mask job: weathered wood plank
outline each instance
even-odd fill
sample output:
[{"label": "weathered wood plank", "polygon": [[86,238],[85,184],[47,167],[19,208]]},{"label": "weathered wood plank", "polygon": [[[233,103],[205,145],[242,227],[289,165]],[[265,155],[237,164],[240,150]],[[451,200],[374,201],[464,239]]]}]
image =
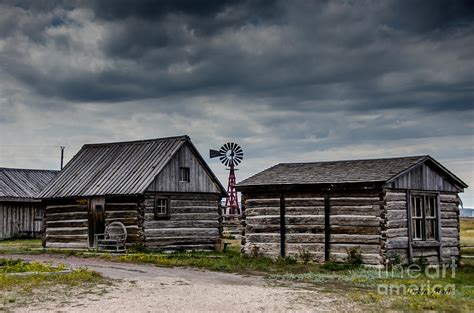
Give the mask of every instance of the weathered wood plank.
[{"label": "weathered wood plank", "polygon": [[159,237],[161,236],[165,237],[186,236],[204,236],[202,237],[211,236],[218,236],[220,231],[216,228],[165,228],[155,229],[145,228],[145,236],[155,237]]},{"label": "weathered wood plank", "polygon": [[48,228],[51,227],[83,227],[88,226],[88,220],[86,219],[80,219],[78,220],[68,220],[50,221],[46,221],[46,224]]},{"label": "weathered wood plank", "polygon": [[381,228],[380,227],[368,226],[348,226],[332,225],[331,228],[331,233],[334,234],[351,234],[372,235],[380,234],[381,230]]},{"label": "weathered wood plank", "polygon": [[380,245],[376,244],[349,244],[333,243],[335,244],[331,244],[330,251],[331,249],[331,253],[343,253],[348,251],[346,250],[357,248],[359,249],[361,253],[370,254],[376,254],[380,253],[381,249]]},{"label": "weathered wood plank", "polygon": [[185,221],[187,220],[181,221],[159,220],[152,221],[144,221],[144,228],[182,228],[186,227],[195,228],[203,227],[201,228],[214,228],[212,227],[218,228],[220,223],[216,220],[199,220]]},{"label": "weathered wood plank", "polygon": [[379,244],[381,240],[381,239],[380,235],[371,235],[349,234],[331,234],[330,237],[330,242],[333,243],[344,243],[365,244]]},{"label": "weathered wood plank", "polygon": [[391,202],[387,202],[385,206],[388,211],[395,210],[405,210],[405,212],[407,208],[407,204],[406,201],[389,201]]},{"label": "weathered wood plank", "polygon": [[348,206],[331,206],[331,215],[357,215],[372,216],[376,216],[380,215],[380,206],[378,205],[366,205],[360,206],[350,205]]},{"label": "weathered wood plank", "polygon": [[378,217],[359,216],[353,215],[339,215],[335,216],[330,216],[330,223],[333,227],[336,226],[362,226],[366,227],[370,226],[375,227],[380,226],[381,219]]},{"label": "weathered wood plank", "polygon": [[397,201],[406,201],[406,194],[405,192],[401,192],[389,191],[387,190],[384,198],[386,202]]}]

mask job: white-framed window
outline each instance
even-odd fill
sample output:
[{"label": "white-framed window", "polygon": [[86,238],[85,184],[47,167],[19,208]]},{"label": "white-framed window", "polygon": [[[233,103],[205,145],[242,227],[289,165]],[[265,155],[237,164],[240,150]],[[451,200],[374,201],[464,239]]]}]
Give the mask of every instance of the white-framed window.
[{"label": "white-framed window", "polygon": [[182,182],[190,182],[190,168],[188,167],[180,167],[179,170],[179,181]]},{"label": "white-framed window", "polygon": [[169,198],[165,197],[156,197],[155,199],[155,203],[154,212],[155,218],[166,217],[169,215]]},{"label": "white-framed window", "polygon": [[411,210],[411,218],[412,240],[437,240],[438,236],[437,228],[439,223],[437,203],[438,203],[436,195],[427,195],[417,194],[411,196],[411,200],[410,204]]}]

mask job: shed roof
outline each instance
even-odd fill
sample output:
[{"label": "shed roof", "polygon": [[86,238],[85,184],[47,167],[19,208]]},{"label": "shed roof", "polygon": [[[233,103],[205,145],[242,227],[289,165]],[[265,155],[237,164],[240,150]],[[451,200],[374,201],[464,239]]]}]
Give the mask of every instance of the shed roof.
[{"label": "shed roof", "polygon": [[85,196],[126,195],[142,194],[152,182],[174,155],[185,143],[189,143],[191,147],[219,188],[225,193],[225,190],[189,139],[188,135],[147,140],[94,144],[85,144],[54,180],[40,193],[39,198],[61,198]]},{"label": "shed roof", "polygon": [[22,169],[12,168],[0,168],[0,200],[31,200],[38,196],[39,192],[47,185],[59,171],[51,170]]},{"label": "shed roof", "polygon": [[414,167],[424,162],[429,161],[439,168],[460,186],[467,187],[467,185],[443,166],[428,155],[412,156],[391,158],[369,159],[336,161],[304,163],[282,163],[274,166],[252,176],[239,183],[238,187],[273,185],[312,184],[338,184],[361,183],[386,183],[390,181]]}]

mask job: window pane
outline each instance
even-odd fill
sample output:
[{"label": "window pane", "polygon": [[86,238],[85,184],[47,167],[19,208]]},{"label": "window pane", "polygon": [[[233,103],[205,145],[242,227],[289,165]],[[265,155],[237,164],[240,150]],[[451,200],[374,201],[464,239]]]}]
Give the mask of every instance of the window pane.
[{"label": "window pane", "polygon": [[184,182],[189,182],[190,180],[190,169],[187,167],[180,167],[179,170],[179,181]]},{"label": "window pane", "polygon": [[415,217],[422,217],[422,198],[420,197],[413,197],[412,200],[412,216]]},{"label": "window pane", "polygon": [[159,214],[164,215],[162,214],[167,214],[168,206],[168,199],[157,199],[156,203],[155,214]]},{"label": "window pane", "polygon": [[413,232],[413,239],[418,240],[422,239],[422,220],[420,219],[414,219],[412,220]]},{"label": "window pane", "polygon": [[428,197],[427,199],[428,201],[426,209],[426,216],[429,217],[436,217],[436,198],[434,197]]},{"label": "window pane", "polygon": [[426,239],[428,240],[432,240],[436,239],[436,220],[432,219],[430,219],[426,221]]}]

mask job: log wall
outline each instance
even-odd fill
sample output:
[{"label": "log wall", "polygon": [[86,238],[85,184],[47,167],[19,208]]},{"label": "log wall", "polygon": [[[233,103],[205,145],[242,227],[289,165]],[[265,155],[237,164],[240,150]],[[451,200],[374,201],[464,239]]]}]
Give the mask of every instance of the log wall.
[{"label": "log wall", "polygon": [[[378,264],[382,263],[381,246],[381,214],[383,203],[379,192],[368,192],[364,191],[359,193],[288,193],[284,197],[284,251],[286,256],[298,257],[303,252],[309,252],[315,262],[323,262],[326,256],[325,249],[328,249],[329,258],[336,261],[344,261],[347,256],[347,250],[356,247],[360,248],[364,262],[368,264]],[[245,224],[242,253],[253,255],[256,251],[260,254],[272,257],[278,257],[282,253],[281,209],[280,194],[243,194]],[[326,233],[326,209],[325,197],[328,197],[329,211],[329,229]]]},{"label": "log wall", "polygon": [[277,258],[280,254],[280,195],[268,194],[266,195],[249,195],[251,196],[242,195],[245,199],[243,204],[245,208],[244,215],[244,226],[242,252],[249,255],[260,254]]},{"label": "log wall", "polygon": [[[190,193],[174,194],[152,193],[145,193],[144,218],[144,231],[145,245],[148,249],[155,250],[213,250],[220,237],[221,231],[221,214],[219,204],[221,197],[219,194],[208,194]],[[169,217],[156,219],[154,215],[154,196],[168,197],[170,202],[169,213]]]},{"label": "log wall", "polygon": [[[79,201],[75,200],[47,203],[44,221],[44,244],[46,248],[65,248],[72,249],[77,248],[86,249],[90,247],[90,240],[89,236],[93,236],[93,232],[89,232],[90,217],[89,203],[92,199],[83,199]],[[143,227],[143,214],[144,204],[135,198],[106,198],[104,214],[105,216],[105,226],[114,221],[120,221],[126,226],[127,232],[127,245],[129,246],[135,243],[142,242],[144,238]]]},{"label": "log wall", "polygon": [[113,222],[117,221],[122,223],[125,225],[127,232],[127,238],[126,242],[127,246],[143,242],[144,238],[144,230],[143,226],[144,220],[144,213],[145,205],[143,201],[139,201],[135,198],[106,198],[105,207],[105,222],[106,226]]},{"label": "log wall", "polygon": [[333,260],[343,262],[347,257],[347,251],[353,248],[360,248],[364,264],[370,264],[377,265],[383,262],[381,246],[381,217],[383,205],[380,192],[361,191],[356,193],[340,193],[330,195],[330,255]]},{"label": "log wall", "polygon": [[407,195],[405,190],[385,190],[383,200],[384,198],[384,204],[383,215],[384,219],[382,227],[382,232],[383,242],[382,246],[384,258],[384,261],[392,260],[399,256],[402,263],[409,263],[409,257],[408,246],[409,242],[408,227],[407,204],[406,200]]},{"label": "log wall", "polygon": [[47,248],[82,248],[84,249],[89,247],[88,214],[88,206],[86,201],[85,205],[74,200],[70,201],[61,203],[50,203],[46,205],[46,210],[44,220],[44,246]]},{"label": "log wall", "polygon": [[442,193],[439,197],[439,201],[441,217],[440,221],[441,225],[441,255],[443,263],[450,263],[453,257],[458,262],[460,254],[460,232],[459,209],[459,200],[456,194]]},{"label": "log wall", "polygon": [[4,239],[20,237],[35,237],[39,236],[42,230],[42,216],[44,212],[44,209],[41,203],[29,202],[0,202],[0,240]]}]

